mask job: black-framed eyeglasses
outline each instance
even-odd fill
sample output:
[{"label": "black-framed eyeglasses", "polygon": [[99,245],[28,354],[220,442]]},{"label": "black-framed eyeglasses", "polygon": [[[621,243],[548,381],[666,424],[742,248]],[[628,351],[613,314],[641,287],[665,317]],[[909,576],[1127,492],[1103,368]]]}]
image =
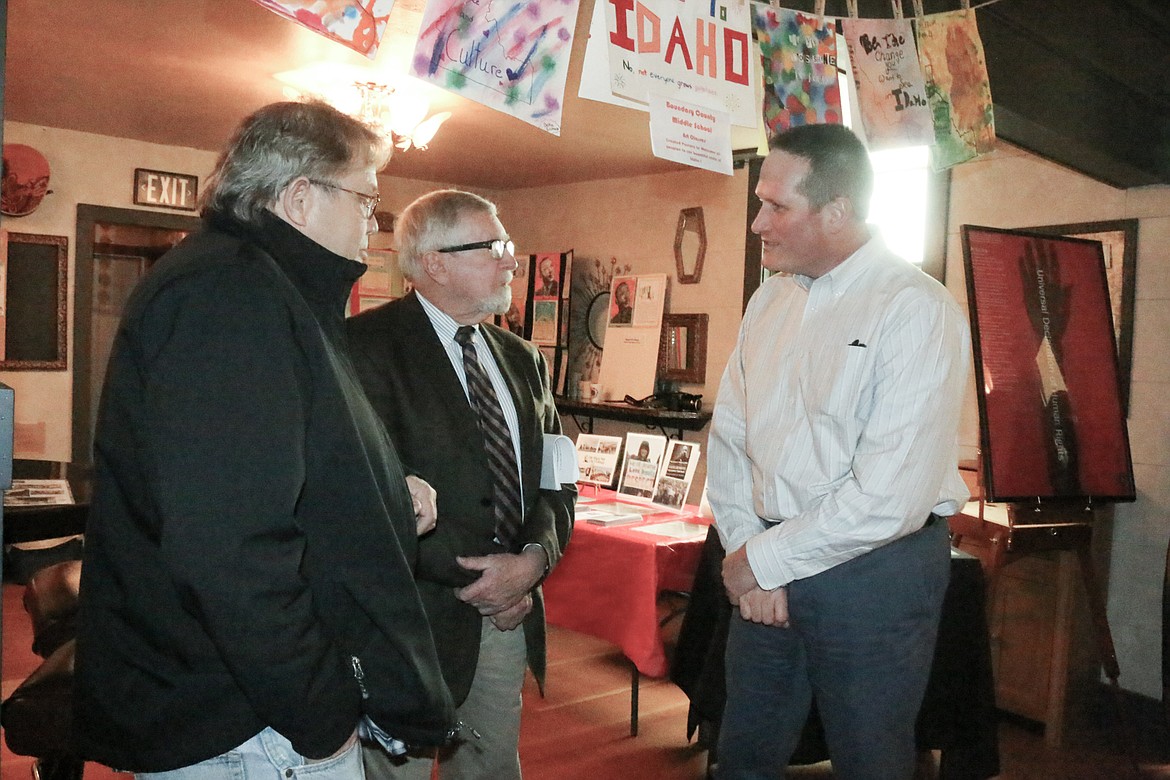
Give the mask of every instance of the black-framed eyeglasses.
[{"label": "black-framed eyeglasses", "polygon": [[380,194],[376,194],[370,195],[329,182],[313,179],[309,179],[310,182],[319,186],[337,190],[351,194],[358,198],[362,206],[364,215],[367,220],[372,218],[380,202]]},{"label": "black-framed eyeglasses", "polygon": [[452,253],[486,248],[490,249],[492,258],[497,260],[502,258],[505,253],[513,255],[515,250],[514,242],[509,239],[492,239],[490,240],[478,241],[451,247],[443,248],[436,250],[441,253]]}]

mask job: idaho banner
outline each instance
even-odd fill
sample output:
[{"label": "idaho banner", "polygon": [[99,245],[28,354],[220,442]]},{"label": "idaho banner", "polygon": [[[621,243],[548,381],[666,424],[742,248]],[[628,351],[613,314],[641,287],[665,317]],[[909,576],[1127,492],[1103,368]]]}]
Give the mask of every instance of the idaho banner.
[{"label": "idaho banner", "polygon": [[652,94],[730,113],[733,125],[757,127],[759,111],[754,94],[748,0],[596,0],[604,4],[609,47],[610,87],[614,95],[648,104]]}]

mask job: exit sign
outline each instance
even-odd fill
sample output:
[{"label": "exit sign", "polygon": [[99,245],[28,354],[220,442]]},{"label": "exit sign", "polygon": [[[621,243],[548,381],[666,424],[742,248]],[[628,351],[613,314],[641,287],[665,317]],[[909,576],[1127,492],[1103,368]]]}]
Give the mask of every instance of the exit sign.
[{"label": "exit sign", "polygon": [[160,207],[188,211],[197,211],[198,185],[198,176],[137,168],[135,172],[134,204]]}]

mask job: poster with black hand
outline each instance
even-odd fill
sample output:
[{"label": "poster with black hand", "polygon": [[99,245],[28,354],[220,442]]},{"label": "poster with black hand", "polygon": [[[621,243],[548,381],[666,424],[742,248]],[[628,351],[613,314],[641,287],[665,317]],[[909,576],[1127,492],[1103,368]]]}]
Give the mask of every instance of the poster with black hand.
[{"label": "poster with black hand", "polygon": [[1118,359],[1102,247],[1099,241],[964,225],[962,235],[981,427],[985,498],[999,503],[1045,499],[1135,500],[1135,488],[1119,378]]}]

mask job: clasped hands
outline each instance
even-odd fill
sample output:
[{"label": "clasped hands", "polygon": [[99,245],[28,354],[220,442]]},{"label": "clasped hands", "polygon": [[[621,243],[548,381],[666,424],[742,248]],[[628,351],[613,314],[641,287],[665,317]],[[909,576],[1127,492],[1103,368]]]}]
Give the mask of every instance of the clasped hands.
[{"label": "clasped hands", "polygon": [[538,545],[532,545],[516,554],[505,553],[471,557],[459,556],[455,559],[459,565],[468,570],[481,572],[479,578],[470,585],[456,590],[456,595],[460,600],[472,605],[484,616],[489,616],[496,627],[504,631],[516,628],[532,609],[531,590],[544,574],[547,561],[546,552]]},{"label": "clasped hands", "polygon": [[[457,562],[466,569],[481,572],[480,577],[472,584],[455,591],[459,599],[474,606],[482,615],[489,616],[498,629],[506,631],[517,627],[532,609],[531,590],[543,575],[547,564],[547,556],[539,546],[532,546],[517,554],[500,554],[472,557],[458,557]],[[420,536],[435,528],[437,520],[436,491],[426,481],[408,474],[406,481],[416,519],[416,532]]]},{"label": "clasped hands", "polygon": [[725,557],[722,566],[722,577],[726,593],[731,604],[739,607],[741,615],[744,619],[757,623],[785,628],[789,627],[789,618],[786,586],[767,591],[760,587],[754,573],[750,568],[745,545]]}]

